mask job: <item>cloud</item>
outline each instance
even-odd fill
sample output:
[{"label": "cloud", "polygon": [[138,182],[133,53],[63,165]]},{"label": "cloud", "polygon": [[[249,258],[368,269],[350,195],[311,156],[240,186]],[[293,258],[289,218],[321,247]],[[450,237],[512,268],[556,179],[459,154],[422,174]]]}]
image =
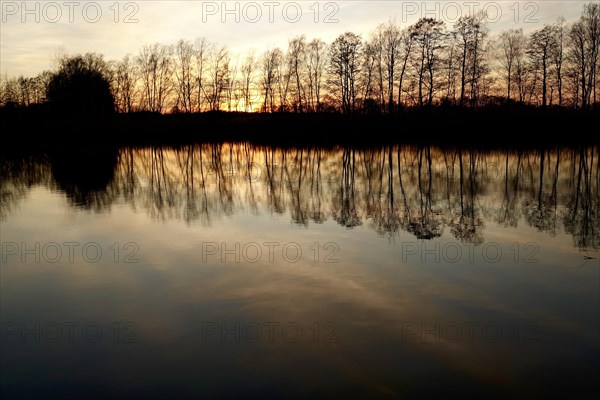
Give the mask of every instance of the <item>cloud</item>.
[{"label": "cloud", "polygon": [[[104,54],[107,59],[118,59],[129,53],[136,53],[144,44],[156,42],[171,44],[182,38],[190,40],[200,37],[227,46],[235,52],[243,53],[252,47],[261,50],[278,46],[285,48],[289,38],[302,34],[310,38],[319,37],[329,42],[342,32],[353,31],[365,37],[379,24],[393,18],[402,26],[408,26],[422,16],[434,17],[444,20],[450,28],[459,14],[463,15],[486,8],[491,16],[497,15],[490,27],[493,32],[519,27],[528,32],[552,22],[561,15],[571,22],[580,15],[583,2],[553,1],[536,2],[400,1],[243,1],[214,2],[206,1],[158,1],[128,2],[79,1],[76,6],[69,6],[67,2],[40,1],[27,3],[26,10],[21,2],[3,0],[0,51],[0,71],[12,75],[33,75],[51,67],[51,56],[62,47],[69,53],[96,52]],[[60,6],[60,15],[56,13],[56,5]]]}]

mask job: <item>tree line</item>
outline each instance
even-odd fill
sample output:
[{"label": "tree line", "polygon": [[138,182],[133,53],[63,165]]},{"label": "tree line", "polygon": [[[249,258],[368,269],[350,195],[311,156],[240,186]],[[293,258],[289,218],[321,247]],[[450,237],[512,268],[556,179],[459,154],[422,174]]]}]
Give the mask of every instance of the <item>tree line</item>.
[{"label": "tree line", "polygon": [[[492,36],[485,13],[464,16],[451,26],[438,19],[422,18],[413,25],[401,27],[392,20],[380,25],[365,38],[351,32],[343,33],[331,43],[301,35],[289,40],[287,49],[271,48],[259,53],[254,48],[242,55],[233,54],[227,47],[200,38],[193,41],[183,39],[172,45],[150,44],[118,61],[105,61],[103,56],[95,53],[60,57],[58,72],[45,71],[33,78],[2,76],[0,83],[0,106],[28,106],[64,98],[64,91],[73,90],[88,97],[96,94],[112,104],[116,112],[148,111],[162,113],[175,112],[188,113],[208,111],[315,112],[338,111],[344,113],[369,112],[391,113],[407,108],[445,105],[467,107],[519,103],[542,107],[558,106],[576,108],[587,108],[598,103],[600,20],[600,4],[584,4],[580,18],[569,25],[562,17],[526,35],[522,29],[511,29]],[[69,79],[81,79],[82,74],[95,79],[91,90],[83,84],[67,90]],[[82,105],[79,97],[74,102],[80,107],[99,107],[99,102],[87,101]],[[106,82],[106,89],[98,80],[99,76]]]}]

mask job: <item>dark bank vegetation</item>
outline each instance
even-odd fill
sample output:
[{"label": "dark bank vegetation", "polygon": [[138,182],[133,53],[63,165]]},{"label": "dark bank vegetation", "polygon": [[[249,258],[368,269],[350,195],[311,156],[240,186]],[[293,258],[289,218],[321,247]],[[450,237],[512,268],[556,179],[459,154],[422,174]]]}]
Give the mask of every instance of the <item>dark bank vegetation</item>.
[{"label": "dark bank vegetation", "polygon": [[457,107],[441,107],[429,109],[414,109],[392,114],[366,114],[346,115],[335,113],[301,114],[214,112],[195,114],[177,114],[137,113],[96,116],[58,117],[44,108],[12,111],[10,118],[1,117],[4,144],[28,146],[93,146],[110,144],[121,145],[179,145],[204,142],[243,141],[275,145],[363,145],[400,143],[404,144],[473,145],[497,148],[555,145],[577,145],[598,143],[597,127],[600,115],[600,110],[583,111],[564,109],[541,109],[529,107],[494,107],[475,109],[464,109]]}]

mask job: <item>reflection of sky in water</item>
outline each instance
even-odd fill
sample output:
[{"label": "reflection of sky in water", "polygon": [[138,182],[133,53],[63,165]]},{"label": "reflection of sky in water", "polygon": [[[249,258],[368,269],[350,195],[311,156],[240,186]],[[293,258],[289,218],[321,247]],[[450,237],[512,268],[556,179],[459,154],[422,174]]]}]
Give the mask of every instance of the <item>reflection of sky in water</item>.
[{"label": "reflection of sky in water", "polygon": [[[558,221],[555,235],[531,226],[522,215],[528,203],[551,195],[556,180],[556,213],[562,217],[573,194],[572,176],[579,180],[577,168],[581,163],[563,151],[556,170],[556,153],[546,154],[541,198],[539,194],[539,154],[509,155],[509,184],[516,174],[521,182],[509,189],[516,201],[517,225],[505,227],[496,217],[504,185],[504,154],[478,154],[473,164],[463,159],[463,180],[469,182],[468,166],[474,164],[476,196],[462,198],[481,220],[480,245],[457,242],[449,223],[460,211],[460,189],[455,185],[459,168],[455,165],[448,204],[444,160],[458,156],[450,152],[432,151],[432,186],[430,191],[427,158],[410,149],[401,154],[402,190],[394,163],[395,214],[403,216],[408,208],[420,211],[422,194],[432,210],[428,217],[441,221],[441,237],[421,242],[405,229],[377,234],[379,211],[389,205],[386,152],[373,152],[374,178],[369,182],[364,153],[355,153],[354,201],[361,224],[350,229],[339,223],[345,194],[335,193],[344,182],[343,151],[322,153],[334,184],[320,182],[322,223],[293,224],[294,215],[313,213],[308,170],[301,173],[295,149],[286,154],[292,182],[300,176],[300,187],[280,185],[280,197],[273,200],[262,177],[252,184],[257,206],[249,206],[249,185],[213,176],[205,191],[210,218],[185,219],[186,183],[175,153],[166,151],[159,169],[145,150],[134,153],[134,185],[125,185],[127,154],[121,151],[116,174],[105,192],[94,194],[86,209],[76,208],[57,187],[71,187],[63,182],[34,185],[12,205],[2,222],[2,243],[97,242],[105,252],[98,264],[83,261],[76,251],[73,264],[64,255],[59,263],[21,263],[15,255],[2,264],[2,322],[38,322],[96,321],[106,330],[100,343],[23,343],[10,335],[2,353],[2,382],[4,393],[23,390],[25,381],[36,375],[39,387],[26,389],[27,394],[60,393],[68,383],[82,382],[82,394],[95,387],[99,394],[129,393],[149,384],[147,395],[161,396],[172,390],[201,395],[261,393],[305,395],[317,391],[333,394],[423,394],[433,378],[441,391],[480,385],[500,395],[527,393],[552,389],[579,379],[578,388],[587,387],[598,372],[598,249],[581,249]],[[203,323],[265,323],[300,323],[304,334],[296,344],[278,338],[271,344],[264,337],[256,343],[219,343],[218,335],[203,343]],[[272,263],[265,252],[257,263],[221,261],[219,254],[202,259],[202,242],[235,243],[296,242],[304,253],[299,262],[287,263],[277,251]],[[114,321],[134,321],[139,327],[140,343],[113,344],[110,327]],[[139,245],[137,264],[115,263],[109,246],[133,241]],[[338,325],[337,343],[314,342],[311,325],[331,321]],[[598,226],[597,160],[586,171],[592,171],[590,224]],[[321,248],[317,264],[310,247],[313,242],[338,244],[337,263],[321,262],[328,252]],[[501,328],[502,336],[493,344],[481,331],[488,323]],[[411,253],[415,245],[441,249],[433,254]],[[453,322],[461,326],[462,337],[454,342],[449,331]],[[458,248],[463,252],[458,262],[449,262],[455,253],[440,250]],[[20,186],[17,175],[3,183],[5,189]],[[484,247],[492,259],[499,247],[503,253],[495,263],[483,257]],[[221,153],[224,169],[231,159],[228,146]],[[267,157],[257,148],[254,160],[261,164]],[[411,221],[423,221],[423,213],[414,211]],[[465,323],[475,323],[471,341]],[[281,213],[271,212],[275,202],[281,202]],[[524,245],[535,242],[534,255]],[[419,192],[419,158],[423,167]],[[369,199],[369,186],[377,195]],[[596,257],[586,263],[582,255]],[[508,385],[507,393],[495,385]],[[538,263],[526,263],[528,255]]]}]

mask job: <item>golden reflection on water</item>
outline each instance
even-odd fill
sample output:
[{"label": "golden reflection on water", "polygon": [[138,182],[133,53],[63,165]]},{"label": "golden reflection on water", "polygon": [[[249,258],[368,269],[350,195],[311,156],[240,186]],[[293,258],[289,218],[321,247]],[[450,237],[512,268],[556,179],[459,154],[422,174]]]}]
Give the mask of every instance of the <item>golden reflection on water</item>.
[{"label": "golden reflection on water", "polygon": [[22,161],[3,167],[3,192],[1,216],[7,218],[10,211],[31,185],[40,184],[66,192],[73,206],[107,212],[114,203],[124,202],[158,220],[180,219],[188,223],[211,225],[224,217],[242,213],[289,214],[293,223],[305,226],[331,220],[347,228],[366,224],[380,234],[392,236],[401,231],[409,232],[420,240],[440,237],[445,230],[463,243],[484,243],[486,221],[510,227],[526,224],[554,236],[561,231],[570,234],[576,247],[596,249],[600,247],[599,168],[597,148],[519,151],[479,151],[471,149],[443,149],[432,147],[388,147],[369,149],[338,148],[334,149],[307,148],[281,149],[234,143],[196,145],[177,148],[128,148],[96,157],[94,164],[83,157],[70,164],[55,166],[52,157]]}]

